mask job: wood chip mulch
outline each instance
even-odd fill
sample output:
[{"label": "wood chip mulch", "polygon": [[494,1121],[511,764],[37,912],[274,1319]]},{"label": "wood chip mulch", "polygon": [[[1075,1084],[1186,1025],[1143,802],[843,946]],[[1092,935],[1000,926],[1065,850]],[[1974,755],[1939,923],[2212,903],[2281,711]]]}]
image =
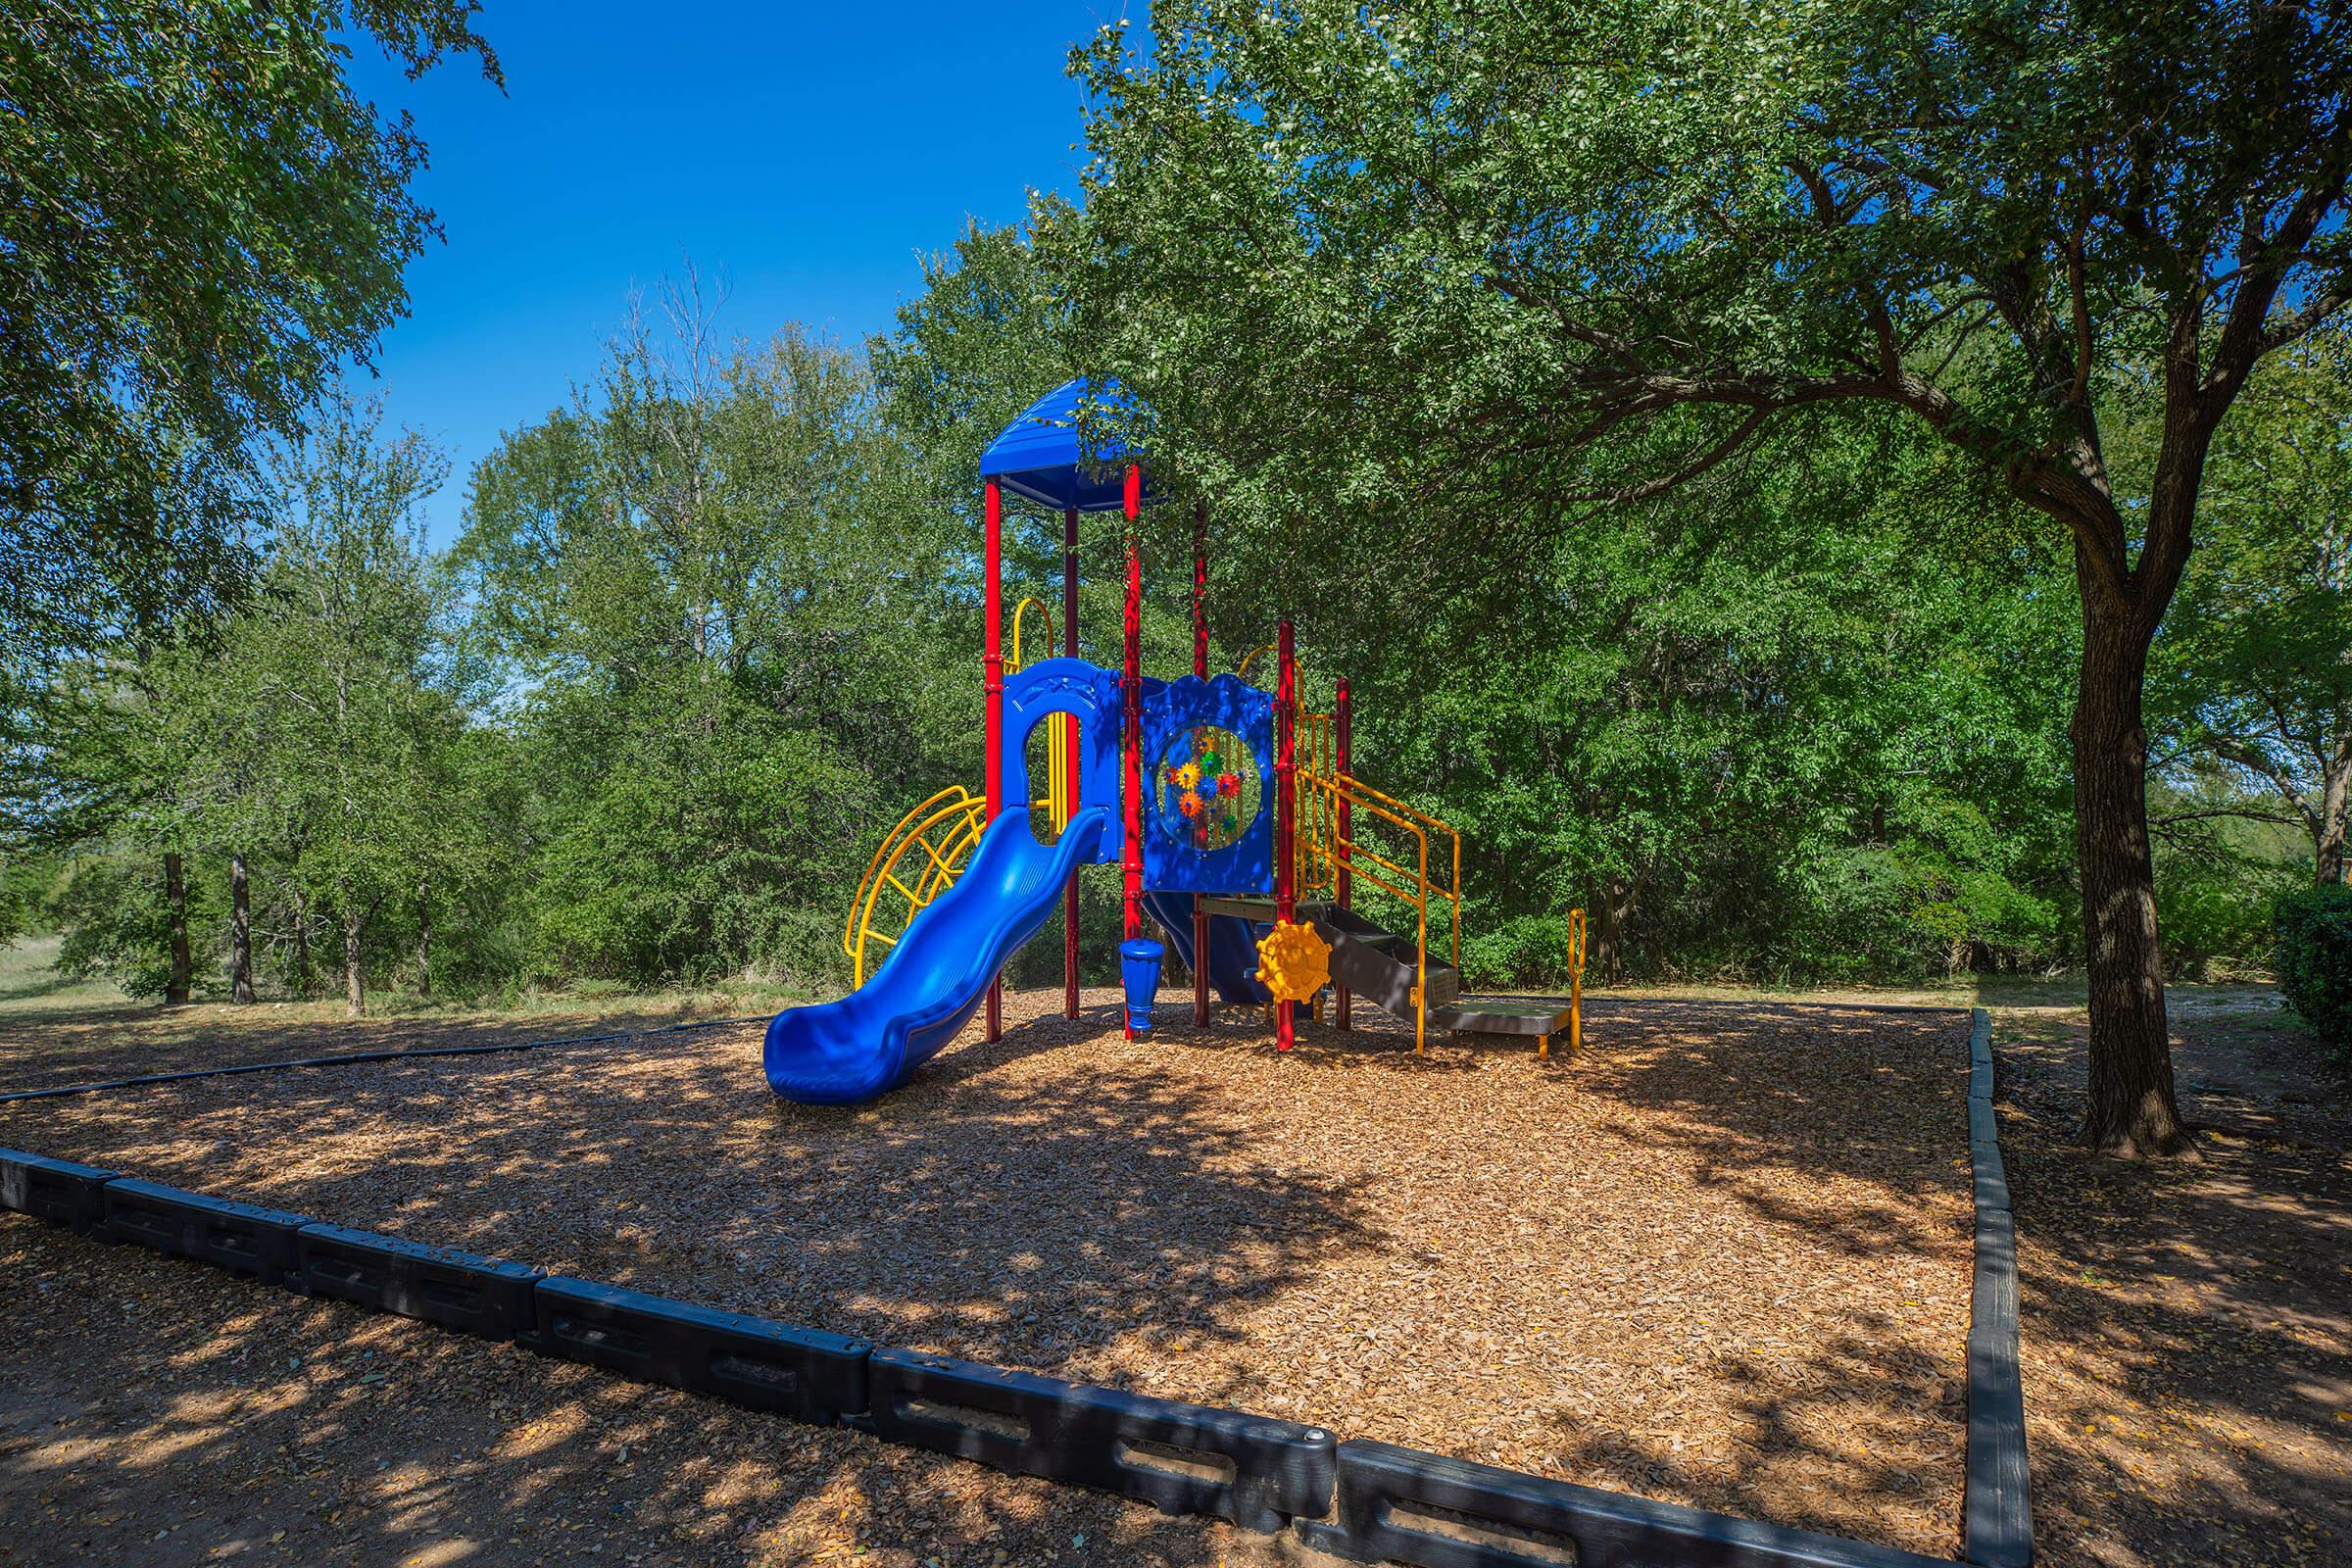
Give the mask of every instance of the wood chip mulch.
[{"label": "wood chip mulch", "polygon": [[1276,1415],[1520,1469],[1944,1555],[1958,1547],[1971,1227],[1965,1122],[1966,1015],[1748,1004],[1604,1002],[1591,1005],[1583,1059],[1539,1061],[1526,1047],[1438,1043],[1416,1061],[1408,1034],[1359,1006],[1353,1037],[1308,1026],[1287,1058],[1244,1016],[1196,1032],[1168,1005],[1155,1040],[1123,1042],[1111,992],[1088,992],[1079,1021],[1060,1019],[1057,991],[1010,997],[1004,1041],[954,1048],[903,1091],[865,1108],[818,1109],[775,1102],[759,1074],[757,1029],[682,1036],[614,1048],[247,1077],[0,1109],[0,1141],[361,1225],[891,1344]]},{"label": "wood chip mulch", "polygon": [[2352,1093],[2276,1007],[2207,1011],[2174,998],[2176,1071],[2199,1146],[2189,1160],[2122,1161],[2089,1153],[2075,1141],[2082,1110],[2086,1029],[2079,1010],[2006,1013],[1995,1021],[2003,1070],[2002,1131],[2020,1236],[2023,1365],[2040,1562],[2055,1568],[2163,1568],[2225,1563],[2234,1568],[2338,1568],[2352,1560]]}]

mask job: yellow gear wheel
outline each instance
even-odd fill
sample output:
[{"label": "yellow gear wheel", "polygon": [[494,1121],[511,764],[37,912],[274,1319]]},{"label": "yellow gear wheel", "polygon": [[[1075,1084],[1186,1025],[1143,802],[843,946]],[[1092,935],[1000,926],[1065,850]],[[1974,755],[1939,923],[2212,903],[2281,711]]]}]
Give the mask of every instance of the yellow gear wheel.
[{"label": "yellow gear wheel", "polygon": [[1332,947],[1308,924],[1284,921],[1278,922],[1258,944],[1259,962],[1256,976],[1278,1002],[1309,1002],[1330,980],[1328,962]]}]

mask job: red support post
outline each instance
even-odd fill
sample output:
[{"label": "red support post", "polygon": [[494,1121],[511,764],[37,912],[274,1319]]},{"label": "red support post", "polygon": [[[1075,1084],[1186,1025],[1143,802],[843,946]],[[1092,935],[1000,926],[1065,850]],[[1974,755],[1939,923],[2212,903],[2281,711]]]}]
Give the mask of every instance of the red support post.
[{"label": "red support post", "polygon": [[[992,477],[984,483],[985,537],[984,558],[985,598],[984,693],[984,818],[992,824],[1002,808],[1002,761],[1004,668],[1001,599],[1002,538],[1002,494],[999,482]],[[992,976],[986,1003],[986,1038],[993,1043],[1002,1037],[1002,976]]]},{"label": "red support post", "polygon": [[[1143,800],[1140,696],[1140,618],[1141,573],[1137,525],[1140,514],[1140,467],[1131,464],[1127,468],[1123,510],[1128,524],[1126,591],[1123,621],[1123,802],[1124,940],[1142,935],[1143,864],[1142,860]],[[1132,1023],[1123,1023],[1126,1038],[1135,1038]]]},{"label": "red support post", "polygon": [[[1276,775],[1275,912],[1280,924],[1294,920],[1295,801],[1296,753],[1295,749],[1296,667],[1293,624],[1287,619],[1278,622],[1278,679],[1275,706],[1277,731]],[[1295,1044],[1294,1004],[1276,1002],[1276,1038],[1278,1050],[1289,1052]]]},{"label": "red support post", "polygon": [[[1194,576],[1193,599],[1194,638],[1194,675],[1204,679],[1207,675],[1208,641],[1204,615],[1206,580],[1206,518],[1204,502],[1196,501],[1194,520]],[[1200,893],[1193,895],[1194,1016],[1195,1026],[1206,1026],[1210,1020],[1208,965],[1209,957],[1209,918],[1202,906]]]},{"label": "red support post", "polygon": [[[1351,808],[1343,781],[1350,777],[1351,756],[1351,696],[1348,681],[1342,677],[1337,683],[1334,717],[1334,753],[1337,858],[1334,899],[1341,909],[1351,908]],[[1340,1032],[1349,1032],[1351,992],[1343,984],[1335,986],[1335,1029]]]},{"label": "red support post", "polygon": [[[1077,558],[1079,514],[1074,507],[1064,510],[1063,569],[1064,653],[1071,658],[1078,654],[1078,568]],[[1079,893],[1075,874],[1065,888],[1064,905],[1065,1017],[1074,1021],[1079,1016]],[[1066,778],[1063,796],[1074,812],[1080,804],[1079,793],[1080,726],[1074,714],[1064,717]]]}]

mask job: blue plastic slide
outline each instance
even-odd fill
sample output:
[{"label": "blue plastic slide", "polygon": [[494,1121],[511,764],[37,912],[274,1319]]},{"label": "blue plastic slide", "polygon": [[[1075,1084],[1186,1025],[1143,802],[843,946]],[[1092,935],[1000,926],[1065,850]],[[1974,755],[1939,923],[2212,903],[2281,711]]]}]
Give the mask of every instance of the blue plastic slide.
[{"label": "blue plastic slide", "polygon": [[[1272,1000],[1270,991],[1255,979],[1258,932],[1251,922],[1238,915],[1211,915],[1209,922],[1209,979],[1225,1002],[1231,1004],[1264,1004]],[[1147,892],[1144,903],[1189,969],[1194,964],[1192,896],[1183,892]]]},{"label": "blue plastic slide", "polygon": [[983,1002],[992,976],[1044,926],[1075,867],[1092,860],[1109,809],[1096,807],[1078,810],[1054,845],[1039,845],[1031,833],[1027,808],[1007,808],[986,828],[971,861],[953,885],[916,915],[886,961],[857,992],[835,1002],[791,1009],[775,1016],[767,1029],[763,1053],[766,1076],[775,1094],[808,1104],[858,1103],[895,1088],[957,1035]]}]

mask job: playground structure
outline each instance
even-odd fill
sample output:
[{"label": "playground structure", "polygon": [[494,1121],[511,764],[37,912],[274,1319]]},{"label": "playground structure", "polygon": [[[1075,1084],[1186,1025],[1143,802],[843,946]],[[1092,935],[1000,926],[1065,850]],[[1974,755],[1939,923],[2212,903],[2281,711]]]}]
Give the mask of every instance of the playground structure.
[{"label": "playground structure", "polygon": [[[769,1023],[762,1057],[775,1093],[808,1103],[859,1102],[896,1087],[985,1008],[988,1039],[1002,1036],[1002,966],[1048,922],[1057,894],[1064,908],[1064,1015],[1078,1017],[1078,871],[1088,863],[1121,866],[1124,939],[1131,945],[1155,923],[1193,975],[1193,1022],[1210,1023],[1212,987],[1229,1006],[1268,1008],[1279,1050],[1293,1048],[1297,1005],[1316,1008],[1329,988],[1333,1028],[1348,1032],[1356,997],[1412,1023],[1418,1054],[1432,1025],[1460,1035],[1533,1038],[1544,1054],[1555,1034],[1581,1046],[1582,910],[1571,915],[1569,1001],[1467,996],[1460,991],[1461,843],[1451,826],[1354,776],[1351,692],[1341,678],[1330,713],[1304,710],[1292,622],[1229,673],[1208,672],[1206,506],[1193,504],[1193,671],[1170,682],[1140,670],[1141,558],[1135,536],[1142,507],[1168,499],[1150,490],[1142,457],[1117,444],[1081,450],[1081,407],[1124,407],[1123,394],[1072,379],[1023,411],[981,459],[985,520],[984,790],[950,787],[919,803],[885,836],[853,902],[843,939],[858,988],[840,1001],[786,1010]],[[1077,658],[1079,517],[1117,511],[1128,524],[1122,667],[1111,669]],[[1029,597],[1014,607],[1009,660],[1004,642],[1002,537],[1007,492],[1062,517],[1061,653],[1051,609]],[[1354,907],[1358,879],[1411,912],[1410,933],[1385,930]],[[1272,693],[1248,681],[1250,665],[1269,652],[1277,662]],[[1036,611],[1049,654],[1025,659],[1025,618]],[[1048,741],[1041,778],[1032,776],[1029,740],[1042,724]]]}]

